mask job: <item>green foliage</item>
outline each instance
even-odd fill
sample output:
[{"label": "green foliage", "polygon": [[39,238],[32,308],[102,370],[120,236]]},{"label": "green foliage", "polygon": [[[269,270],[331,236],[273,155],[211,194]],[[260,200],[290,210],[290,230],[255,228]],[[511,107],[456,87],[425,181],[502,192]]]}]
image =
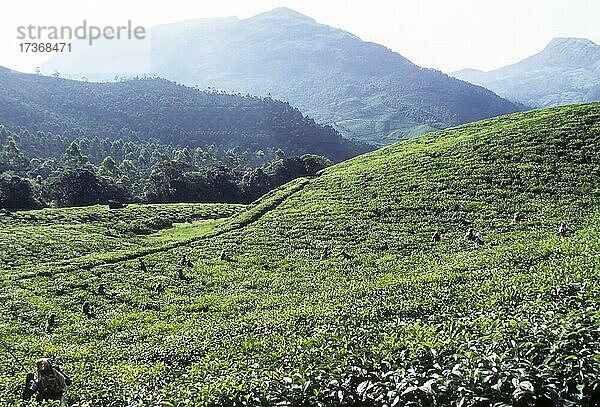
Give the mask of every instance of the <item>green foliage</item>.
[{"label": "green foliage", "polygon": [[[235,148],[222,152],[212,146],[206,150],[197,147],[192,154],[188,149],[149,143],[136,143],[120,140],[112,141],[96,138],[82,138],[70,142],[64,137],[41,133],[34,136],[25,131],[18,135],[4,130],[0,135],[0,144],[6,139],[5,151],[18,151],[23,164],[17,165],[14,160],[5,160],[3,169],[0,164],[0,174],[5,173],[4,178],[14,180],[0,183],[0,207],[12,209],[31,209],[43,204],[55,206],[77,206],[105,203],[111,200],[159,203],[176,202],[200,202],[245,203],[253,201],[270,190],[298,177],[315,175],[317,171],[333,164],[327,157],[312,155],[288,157],[280,150],[273,151],[268,155],[261,151],[258,155]],[[20,152],[19,145],[23,145],[26,154]],[[27,188],[32,196],[28,199]],[[66,145],[64,158],[62,148]]]},{"label": "green foliage", "polygon": [[[0,67],[0,123],[15,131],[21,129],[66,135],[70,138],[97,137],[112,140],[144,141],[190,148],[216,146],[225,151],[236,147],[244,151],[268,150],[280,148],[290,155],[313,154],[325,155],[337,162],[373,149],[366,145],[345,140],[332,127],[320,125],[289,104],[271,99],[202,91],[162,79],[134,79],[113,83],[93,83],[19,73]],[[66,160],[70,169],[86,166],[86,155],[93,152],[74,144],[69,147]]]},{"label": "green foliage", "polygon": [[[597,405],[599,393],[600,315],[600,103],[518,114],[425,135],[323,170],[317,178],[300,178],[269,193],[237,215],[204,234],[173,245],[134,249],[124,253],[96,252],[61,263],[27,262],[5,266],[0,275],[0,338],[30,367],[38,356],[51,356],[75,379],[67,399],[77,406],[308,405],[447,405],[462,406]],[[6,406],[19,404],[14,392],[23,375],[7,353],[0,358],[0,399]],[[50,311],[59,314],[57,328],[49,335],[40,328]],[[463,237],[470,226],[483,236],[485,244],[479,248]],[[86,318],[80,310],[84,300],[93,303],[94,317]],[[179,279],[182,254],[194,262]],[[131,220],[151,218],[153,207],[141,206],[142,215]],[[564,238],[555,233],[560,221],[569,225]],[[525,215],[523,221],[511,222],[517,210]],[[161,294],[151,289],[159,282],[166,290]],[[430,239],[435,230],[442,234],[439,243]],[[99,295],[96,286],[106,284],[106,295]],[[75,214],[86,209],[59,211]]]},{"label": "green foliage", "polygon": [[5,132],[3,136],[7,138],[6,144],[3,148],[0,154],[0,159],[4,161],[5,165],[9,166],[17,170],[22,170],[26,169],[29,163],[17,145],[16,140]]},{"label": "green foliage", "polygon": [[[18,267],[27,264],[35,264],[59,262],[96,253],[141,250],[152,240],[152,234],[174,226],[185,224],[203,227],[217,220],[230,217],[242,209],[243,205],[217,204],[181,204],[137,205],[133,204],[119,210],[110,210],[105,204],[80,208],[62,209],[47,208],[40,210],[12,212],[0,212],[0,264],[2,269]],[[195,231],[188,230],[188,235],[179,233],[176,241],[183,241],[196,236]],[[168,236],[161,236],[159,240],[163,243],[169,243]]]},{"label": "green foliage", "polygon": [[15,209],[30,209],[39,207],[41,205],[35,200],[32,186],[29,181],[13,175],[7,174],[0,176],[0,208]]},{"label": "green foliage", "polygon": [[332,165],[331,161],[324,157],[312,155],[304,155],[300,157],[281,157],[270,162],[263,167],[265,174],[269,176],[271,183],[278,186],[297,178],[301,177],[314,176],[320,171]]},{"label": "green foliage", "polygon": [[80,150],[79,144],[74,140],[69,146],[66,151],[64,159],[64,165],[66,170],[72,170],[90,168],[90,163],[87,157],[82,154]]},{"label": "green foliage", "polygon": [[86,169],[75,169],[73,170],[68,170],[48,179],[44,185],[42,195],[46,202],[50,202],[54,206],[81,206],[105,203],[112,199],[123,201],[127,201],[129,199],[126,191],[122,189],[98,179],[93,171]]}]

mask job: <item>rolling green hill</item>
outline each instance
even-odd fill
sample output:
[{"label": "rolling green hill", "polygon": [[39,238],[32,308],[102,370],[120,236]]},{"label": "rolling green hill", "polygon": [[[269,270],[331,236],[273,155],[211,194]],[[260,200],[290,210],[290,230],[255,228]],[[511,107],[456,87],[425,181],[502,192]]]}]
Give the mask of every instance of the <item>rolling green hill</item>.
[{"label": "rolling green hill", "polygon": [[[600,103],[515,114],[417,137],[326,169],[316,178],[295,180],[262,198],[228,221],[182,246],[113,258],[98,252],[62,265],[49,260],[0,271],[0,336],[4,347],[0,363],[0,402],[16,405],[15,391],[23,376],[6,349],[31,366],[38,356],[52,356],[75,380],[67,398],[79,406],[302,405],[378,405],[536,406],[598,405],[600,350]],[[50,311],[58,313],[58,325],[50,335],[40,329]],[[480,248],[464,238],[470,227],[486,242]],[[196,263],[184,269],[185,279],[177,278],[182,253]],[[91,301],[94,315],[89,318],[80,313],[83,301]],[[555,235],[561,221],[567,225],[566,236]],[[166,289],[160,295],[151,289],[159,281]],[[96,291],[100,283],[107,284],[104,296]],[[522,219],[512,222],[514,212],[522,212]],[[432,241],[432,233],[439,232],[441,241]],[[148,269],[139,269],[139,255]]]},{"label": "rolling green hill", "polygon": [[0,67],[0,122],[10,130],[25,129],[34,135],[38,130],[75,138],[94,136],[111,140],[149,141],[190,148],[216,146],[222,149],[239,148],[243,151],[272,150],[281,149],[291,155],[310,153],[324,155],[337,162],[373,149],[368,146],[344,139],[331,127],[319,125],[287,103],[271,99],[203,91],[158,78],[146,78],[107,83],[84,82],[39,75],[24,74]]},{"label": "rolling green hill", "polygon": [[483,88],[451,78],[441,72],[417,66],[399,54],[381,45],[364,41],[351,33],[319,23],[309,17],[290,9],[282,7],[242,20],[236,18],[198,19],[150,27],[147,41],[97,41],[92,48],[81,42],[74,42],[72,52],[53,56],[41,67],[44,72],[51,73],[57,70],[63,75],[98,80],[112,80],[116,76],[155,75],[204,89],[208,87],[265,96],[269,95],[289,102],[321,123],[332,125],[346,137],[377,145],[390,144],[398,140],[437,129],[518,111],[523,109]]}]

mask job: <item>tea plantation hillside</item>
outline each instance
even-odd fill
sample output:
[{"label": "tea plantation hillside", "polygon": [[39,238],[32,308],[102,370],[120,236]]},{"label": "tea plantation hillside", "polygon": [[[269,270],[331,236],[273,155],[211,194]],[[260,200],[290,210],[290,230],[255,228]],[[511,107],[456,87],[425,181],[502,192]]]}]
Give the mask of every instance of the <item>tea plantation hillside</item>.
[{"label": "tea plantation hillside", "polygon": [[[600,103],[522,113],[437,132],[394,145],[326,169],[318,178],[297,180],[273,192],[189,244],[136,254],[73,259],[69,264],[25,264],[0,272],[0,372],[0,405],[18,405],[18,388],[24,374],[7,350],[31,367],[38,356],[52,356],[75,380],[67,395],[72,406],[300,405],[437,406],[594,406],[600,404]],[[50,312],[58,313],[57,327],[49,334],[42,327]],[[464,237],[470,227],[486,242],[479,247]],[[93,315],[87,318],[81,311],[84,300],[92,304]],[[195,263],[192,267],[178,265],[184,254]],[[568,227],[563,237],[556,234],[561,221]],[[99,284],[106,284],[106,293],[98,294]],[[152,290],[160,282],[165,292]]]},{"label": "tea plantation hillside", "polygon": [[70,259],[101,253],[108,253],[112,256],[118,251],[125,253],[136,252],[144,248],[183,241],[193,238],[210,230],[225,219],[241,211],[245,206],[237,204],[157,204],[153,205],[130,205],[123,209],[113,211],[104,205],[65,209],[51,208],[40,210],[14,212],[0,211],[0,266],[3,270],[29,264],[38,264],[48,262],[59,262],[68,263]]}]

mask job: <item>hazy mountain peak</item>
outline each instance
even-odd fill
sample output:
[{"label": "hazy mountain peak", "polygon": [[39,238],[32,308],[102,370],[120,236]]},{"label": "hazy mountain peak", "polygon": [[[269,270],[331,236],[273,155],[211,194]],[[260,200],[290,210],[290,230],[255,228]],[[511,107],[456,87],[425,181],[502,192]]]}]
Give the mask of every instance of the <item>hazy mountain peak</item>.
[{"label": "hazy mountain peak", "polygon": [[543,50],[536,54],[516,63],[488,72],[484,72],[466,69],[452,73],[454,77],[488,88],[503,97],[532,106],[551,106],[600,100],[600,46],[586,38],[558,37],[549,42]]},{"label": "hazy mountain peak", "polygon": [[539,55],[548,56],[551,58],[558,58],[558,63],[579,64],[585,64],[589,61],[594,60],[600,55],[600,46],[599,46],[590,40],[585,38],[574,38],[565,37],[561,38],[554,38],[544,49]]},{"label": "hazy mountain peak", "polygon": [[590,40],[585,38],[565,37],[556,37],[546,46],[545,50],[547,50],[559,47],[582,47],[593,46],[591,47],[598,46],[594,42]]},{"label": "hazy mountain peak", "polygon": [[578,68],[579,67],[590,67],[595,65],[600,55],[600,47],[590,40],[583,38],[555,38],[538,54],[528,59],[536,65],[544,65],[547,67],[553,66]]},{"label": "hazy mountain peak", "polygon": [[306,21],[311,22],[315,22],[314,19],[296,11],[286,7],[279,7],[270,11],[262,13],[252,17],[252,19],[271,18],[277,18],[289,20]]}]

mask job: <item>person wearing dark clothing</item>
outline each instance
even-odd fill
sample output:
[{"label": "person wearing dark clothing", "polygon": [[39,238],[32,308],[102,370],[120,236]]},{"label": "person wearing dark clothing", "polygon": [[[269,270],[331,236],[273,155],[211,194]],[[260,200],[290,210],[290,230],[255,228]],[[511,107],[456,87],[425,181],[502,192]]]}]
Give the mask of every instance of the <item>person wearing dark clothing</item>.
[{"label": "person wearing dark clothing", "polygon": [[66,374],[64,374],[58,366],[53,366],[48,359],[40,359],[36,362],[37,368],[37,380],[32,373],[27,374],[25,387],[22,396],[23,400],[30,400],[37,392],[36,401],[40,402],[53,400],[56,401],[64,402],[64,394],[67,386],[71,385],[72,381]]}]

